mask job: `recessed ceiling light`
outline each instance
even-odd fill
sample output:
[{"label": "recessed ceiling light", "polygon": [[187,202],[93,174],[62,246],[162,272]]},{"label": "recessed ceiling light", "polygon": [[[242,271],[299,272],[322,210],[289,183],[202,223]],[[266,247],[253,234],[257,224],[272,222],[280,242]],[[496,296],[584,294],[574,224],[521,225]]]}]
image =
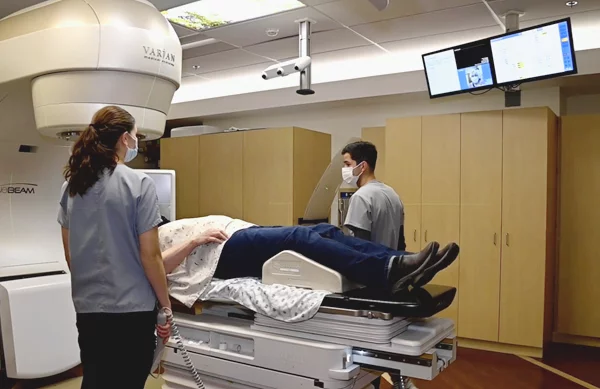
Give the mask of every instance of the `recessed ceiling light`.
[{"label": "recessed ceiling light", "polygon": [[266,32],[267,36],[272,37],[276,37],[279,33],[279,29],[274,28],[270,28],[266,30]]},{"label": "recessed ceiling light", "polygon": [[195,70],[196,70],[200,69],[200,65],[194,65],[191,67]]},{"label": "recessed ceiling light", "polygon": [[162,12],[165,17],[172,22],[182,25],[195,30],[204,30],[275,14],[307,6],[298,0],[201,0],[199,1],[194,1],[184,5],[172,8]]},{"label": "recessed ceiling light", "polygon": [[571,7],[571,8],[578,5],[578,1],[574,0],[566,2],[566,6]]}]

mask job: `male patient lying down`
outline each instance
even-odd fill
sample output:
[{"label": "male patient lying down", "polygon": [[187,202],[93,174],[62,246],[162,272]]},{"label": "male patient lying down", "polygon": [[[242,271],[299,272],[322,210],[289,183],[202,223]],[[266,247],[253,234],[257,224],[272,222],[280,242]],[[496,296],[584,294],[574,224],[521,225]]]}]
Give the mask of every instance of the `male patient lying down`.
[{"label": "male patient lying down", "polygon": [[224,279],[244,277],[261,277],[263,264],[273,256],[285,250],[292,250],[340,273],[350,280],[367,287],[384,288],[392,294],[411,286],[420,287],[430,282],[437,273],[446,268],[458,257],[459,246],[452,243],[438,251],[439,243],[432,242],[420,252],[414,254],[392,250],[385,246],[346,235],[338,228],[329,224],[320,224],[315,226],[263,227],[224,216],[209,216],[171,222],[159,228],[160,245],[166,270],[168,274],[171,295],[188,305],[193,304],[207,287],[213,277]]}]

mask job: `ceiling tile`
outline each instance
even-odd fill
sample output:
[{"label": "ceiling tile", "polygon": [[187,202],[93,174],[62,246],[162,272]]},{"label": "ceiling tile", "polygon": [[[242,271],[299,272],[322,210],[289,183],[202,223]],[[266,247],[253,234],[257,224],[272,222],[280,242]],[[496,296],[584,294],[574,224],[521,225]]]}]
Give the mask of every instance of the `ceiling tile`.
[{"label": "ceiling tile", "polygon": [[149,0],[157,9],[161,10],[161,11],[180,6],[186,4],[194,2],[196,0]]},{"label": "ceiling tile", "polygon": [[377,43],[381,43],[441,34],[465,30],[492,26],[496,24],[486,7],[482,4],[435,12],[374,23],[366,24],[353,27],[354,30]]},{"label": "ceiling tile", "polygon": [[185,60],[217,53],[235,49],[235,47],[225,43],[219,42],[212,44],[189,49],[183,51],[183,59]]},{"label": "ceiling tile", "polygon": [[[311,8],[302,8],[290,11],[253,20],[221,27],[202,32],[208,36],[230,44],[243,47],[292,36],[298,36],[298,24],[294,21],[304,18],[309,18],[317,22],[313,27],[313,32],[330,30],[340,28],[339,24],[324,16],[317,11]],[[278,37],[272,38],[266,35],[266,29],[273,28],[279,29]]]},{"label": "ceiling tile", "polygon": [[[183,61],[183,73],[189,73],[202,74],[217,71],[241,67],[265,62],[265,59],[255,55],[246,52],[240,49],[235,49],[193,58],[187,59]],[[198,69],[193,69],[194,64],[201,67]]]},{"label": "ceiling tile", "polygon": [[[313,34],[311,38],[311,53],[315,54],[361,46],[368,45],[369,43],[352,32],[346,29],[326,31]],[[299,53],[298,46],[299,44],[298,37],[288,38],[264,43],[257,45],[246,47],[245,49],[257,54],[279,60],[296,57]]]},{"label": "ceiling tile", "polygon": [[308,6],[313,6],[327,3],[336,1],[338,0],[299,0],[303,3]]},{"label": "ceiling tile", "polygon": [[526,12],[521,19],[523,21],[554,17],[559,18],[573,14],[591,11],[600,9],[600,0],[582,0],[576,7],[570,8],[565,5],[566,0],[503,0],[492,4],[492,8],[501,16],[510,10],[518,10]]},{"label": "ceiling tile", "polygon": [[426,37],[422,37],[397,41],[394,42],[382,43],[382,47],[388,50],[394,54],[400,55],[407,60],[417,60],[422,67],[421,59],[421,55],[427,53],[469,42],[500,34],[502,33],[502,29],[498,26],[494,26],[472,30],[469,30]]},{"label": "ceiling tile", "polygon": [[184,37],[198,34],[198,32],[183,26],[179,25],[175,23],[170,23],[173,27],[179,38],[184,38]]},{"label": "ceiling tile", "polygon": [[0,19],[4,18],[4,17],[21,10],[28,7],[38,4],[43,2],[45,0],[0,0]]},{"label": "ceiling tile", "polygon": [[470,5],[477,4],[481,4],[481,0],[411,0],[391,1],[389,7],[383,11],[378,11],[368,0],[338,0],[315,7],[319,10],[334,19],[348,26],[352,26],[362,24],[393,19],[401,17],[420,14]]}]

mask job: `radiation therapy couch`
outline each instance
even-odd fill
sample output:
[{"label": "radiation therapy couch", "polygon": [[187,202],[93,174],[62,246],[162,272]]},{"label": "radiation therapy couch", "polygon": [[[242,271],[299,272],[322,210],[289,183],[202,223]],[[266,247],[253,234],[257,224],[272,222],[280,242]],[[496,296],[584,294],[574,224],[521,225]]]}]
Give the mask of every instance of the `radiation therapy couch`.
[{"label": "radiation therapy couch", "polygon": [[[456,336],[452,320],[431,317],[449,306],[457,293],[455,288],[432,285],[408,291],[392,297],[382,292],[360,288],[347,281],[343,276],[295,252],[285,251],[266,262],[263,268],[263,283],[330,291],[321,304],[317,313],[310,319],[293,323],[276,320],[253,312],[233,302],[224,300],[200,301],[190,308],[174,302],[175,320],[189,356],[207,388],[252,388],[275,389],[324,388],[330,389],[365,388],[383,372],[390,373],[398,388],[404,388],[406,378],[433,380],[456,359]],[[196,388],[194,381],[175,342],[170,340],[163,358],[165,389]]]}]

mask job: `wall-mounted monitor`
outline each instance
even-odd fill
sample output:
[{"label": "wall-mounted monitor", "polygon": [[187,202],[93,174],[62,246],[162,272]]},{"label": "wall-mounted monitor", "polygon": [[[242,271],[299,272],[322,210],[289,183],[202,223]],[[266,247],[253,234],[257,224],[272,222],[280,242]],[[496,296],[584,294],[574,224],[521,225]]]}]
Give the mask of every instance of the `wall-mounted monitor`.
[{"label": "wall-mounted monitor", "polygon": [[429,93],[432,98],[518,84],[568,75],[577,74],[577,66],[570,17],[481,40],[422,55]]},{"label": "wall-mounted monitor", "polygon": [[430,97],[433,98],[491,88],[495,85],[492,54],[489,39],[478,41],[422,55]]},{"label": "wall-mounted monitor", "polygon": [[527,82],[573,74],[577,74],[577,67],[570,18],[560,20],[520,30],[489,39],[494,62],[496,81],[499,86]]}]

